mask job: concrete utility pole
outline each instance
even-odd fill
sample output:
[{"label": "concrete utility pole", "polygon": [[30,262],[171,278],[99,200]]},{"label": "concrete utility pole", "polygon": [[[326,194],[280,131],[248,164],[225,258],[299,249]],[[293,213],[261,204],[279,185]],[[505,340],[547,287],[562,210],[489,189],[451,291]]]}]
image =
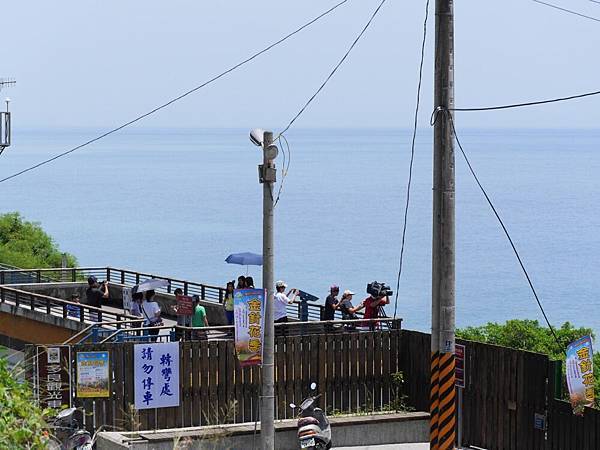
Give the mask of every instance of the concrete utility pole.
[{"label": "concrete utility pole", "polygon": [[259,168],[259,180],[263,185],[263,286],[267,294],[265,308],[263,353],[262,374],[261,429],[262,449],[267,450],[274,450],[274,320],[273,308],[274,296],[274,254],[273,221],[274,202],[273,197],[273,186],[276,180],[276,169],[273,161],[277,155],[277,147],[273,145],[273,132],[265,131],[263,135],[263,163]]},{"label": "concrete utility pole", "polygon": [[430,448],[442,450],[454,449],[456,421],[456,401],[454,348],[455,340],[455,167],[452,122],[452,112],[447,110],[454,108],[454,35],[453,0],[436,0],[435,74],[434,93],[435,108],[439,108],[434,128],[433,199],[432,285],[432,355]]}]

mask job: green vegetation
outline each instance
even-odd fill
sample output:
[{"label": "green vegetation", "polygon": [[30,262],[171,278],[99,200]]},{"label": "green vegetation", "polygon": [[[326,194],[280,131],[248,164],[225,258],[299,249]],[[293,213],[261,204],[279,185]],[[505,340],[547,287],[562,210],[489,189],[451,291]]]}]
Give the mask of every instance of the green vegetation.
[{"label": "green vegetation", "polygon": [[20,383],[7,367],[7,362],[3,357],[0,361],[0,412],[0,449],[43,449],[47,447],[44,441],[44,433],[45,427],[44,412],[35,404],[30,386],[25,383]]},{"label": "green vegetation", "polygon": [[[547,354],[551,359],[563,361],[563,370],[566,357],[565,353],[567,345],[583,336],[588,335],[594,339],[594,334],[590,328],[576,328],[567,321],[559,328],[554,328],[560,345],[556,341],[549,328],[542,326],[535,320],[522,320],[514,319],[508,321],[504,324],[492,323],[477,327],[469,327],[462,329],[457,329],[456,334],[459,338]],[[600,351],[596,350],[594,354],[593,363],[594,367],[596,404],[600,406]]]},{"label": "green vegetation", "polygon": [[[40,268],[61,267],[62,254],[53,240],[41,227],[39,223],[25,221],[18,212],[0,214],[0,263],[6,264],[22,268]],[[67,267],[77,267],[77,261],[73,255],[67,254]]]}]

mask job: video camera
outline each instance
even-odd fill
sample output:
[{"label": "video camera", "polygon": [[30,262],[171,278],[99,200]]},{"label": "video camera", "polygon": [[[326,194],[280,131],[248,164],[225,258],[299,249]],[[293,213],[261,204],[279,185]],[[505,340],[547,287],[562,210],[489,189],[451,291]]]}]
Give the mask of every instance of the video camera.
[{"label": "video camera", "polygon": [[367,288],[366,290],[368,294],[375,298],[386,296],[392,296],[393,292],[388,285],[384,283],[380,283],[376,281],[367,284]]}]

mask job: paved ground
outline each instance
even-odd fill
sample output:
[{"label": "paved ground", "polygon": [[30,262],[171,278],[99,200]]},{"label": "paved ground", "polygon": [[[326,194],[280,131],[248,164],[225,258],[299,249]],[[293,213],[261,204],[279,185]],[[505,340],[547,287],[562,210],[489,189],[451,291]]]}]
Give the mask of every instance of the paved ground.
[{"label": "paved ground", "polygon": [[414,443],[412,444],[396,444],[382,445],[368,446],[346,447],[335,447],[331,450],[429,450],[429,443]]}]

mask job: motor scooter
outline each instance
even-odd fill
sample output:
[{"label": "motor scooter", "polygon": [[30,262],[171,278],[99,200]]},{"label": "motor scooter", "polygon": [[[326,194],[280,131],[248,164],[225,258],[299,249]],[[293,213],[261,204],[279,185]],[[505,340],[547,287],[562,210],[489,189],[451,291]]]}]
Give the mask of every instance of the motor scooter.
[{"label": "motor scooter", "polygon": [[[298,416],[297,433],[300,449],[319,450],[326,450],[330,449],[332,445],[331,438],[331,429],[329,421],[322,409],[315,407],[315,402],[322,394],[314,396],[310,396],[300,403]],[[316,391],[316,383],[312,382],[310,387],[312,391]],[[290,407],[294,410],[298,407],[291,402]]]},{"label": "motor scooter", "polygon": [[93,438],[87,430],[81,428],[78,421],[73,417],[78,408],[68,408],[59,412],[55,418],[52,425],[53,436],[48,443],[48,448],[52,450],[92,450],[93,446]]}]

